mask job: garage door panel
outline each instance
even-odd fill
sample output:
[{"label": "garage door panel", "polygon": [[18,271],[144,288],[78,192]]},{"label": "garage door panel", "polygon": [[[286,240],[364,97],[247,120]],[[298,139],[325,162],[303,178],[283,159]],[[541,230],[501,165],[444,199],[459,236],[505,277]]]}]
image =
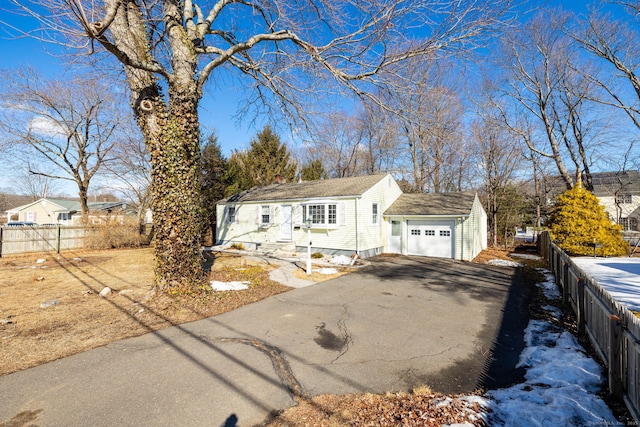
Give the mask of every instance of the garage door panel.
[{"label": "garage door panel", "polygon": [[408,237],[407,246],[408,254],[413,255],[452,258],[453,249],[453,222],[449,221],[408,221]]}]

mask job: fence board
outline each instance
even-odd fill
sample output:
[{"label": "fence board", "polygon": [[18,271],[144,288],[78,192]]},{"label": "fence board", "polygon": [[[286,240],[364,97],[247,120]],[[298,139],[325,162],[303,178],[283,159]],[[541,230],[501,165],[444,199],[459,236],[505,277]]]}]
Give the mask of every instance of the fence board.
[{"label": "fence board", "polygon": [[0,235],[0,256],[16,254],[39,252],[57,252],[68,249],[76,249],[84,247],[85,240],[95,232],[91,228],[75,226],[43,227],[26,227],[2,227]]},{"label": "fence board", "polygon": [[640,319],[617,301],[596,281],[574,264],[570,257],[552,242],[548,232],[542,232],[538,240],[538,248],[554,276],[564,298],[576,313],[579,323],[579,332],[583,329],[592,345],[606,367],[611,392],[619,392],[636,423],[640,423]]}]

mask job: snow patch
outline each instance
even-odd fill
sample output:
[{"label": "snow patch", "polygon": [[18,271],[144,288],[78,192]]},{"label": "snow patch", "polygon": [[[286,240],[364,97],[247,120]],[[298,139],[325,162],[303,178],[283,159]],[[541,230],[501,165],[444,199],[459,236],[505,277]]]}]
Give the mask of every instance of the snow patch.
[{"label": "snow patch", "polygon": [[331,264],[338,265],[348,265],[352,262],[351,258],[343,255],[337,255],[339,256],[335,256],[329,261]]},{"label": "snow patch", "polygon": [[245,282],[235,281],[231,282],[211,281],[210,284],[213,290],[219,291],[240,290],[248,289],[250,282]]},{"label": "snow patch", "polygon": [[500,266],[517,267],[521,267],[524,265],[522,264],[517,262],[505,260],[495,259],[496,260],[491,260],[487,262],[487,264],[491,265]]},{"label": "snow patch", "polygon": [[338,273],[338,270],[334,268],[319,268],[321,269],[313,270],[321,274],[328,275],[330,275]]},{"label": "snow patch", "polygon": [[509,256],[517,258],[529,259],[534,260],[541,260],[542,258],[541,256],[532,254],[514,253],[510,253]]}]

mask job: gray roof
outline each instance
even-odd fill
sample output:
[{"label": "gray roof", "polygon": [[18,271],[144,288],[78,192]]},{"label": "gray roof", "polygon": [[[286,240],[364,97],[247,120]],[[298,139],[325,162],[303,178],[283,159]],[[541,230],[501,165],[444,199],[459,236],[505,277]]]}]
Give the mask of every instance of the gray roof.
[{"label": "gray roof", "polygon": [[455,193],[422,193],[402,194],[384,213],[384,215],[450,215],[470,215],[476,192],[457,192]]},{"label": "gray roof", "polygon": [[233,203],[267,201],[284,200],[337,197],[360,196],[388,175],[386,174],[380,174],[376,175],[363,176],[299,182],[293,183],[274,184],[261,187],[254,187],[241,193],[233,195],[220,201],[222,203]]},{"label": "gray roof", "polygon": [[640,194],[640,175],[637,170],[630,170],[628,171],[593,173],[592,176],[592,181],[594,189],[593,193],[599,196],[604,196],[624,193],[629,194]]}]

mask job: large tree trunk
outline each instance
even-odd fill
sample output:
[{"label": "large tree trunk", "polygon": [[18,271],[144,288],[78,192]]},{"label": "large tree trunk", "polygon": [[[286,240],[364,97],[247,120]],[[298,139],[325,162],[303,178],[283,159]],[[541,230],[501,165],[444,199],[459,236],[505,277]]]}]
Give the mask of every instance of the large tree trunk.
[{"label": "large tree trunk", "polygon": [[[125,71],[132,94],[132,107],[151,157],[152,174],[152,203],[155,243],[155,283],[158,288],[169,293],[195,292],[203,283],[204,277],[200,247],[202,220],[199,167],[200,145],[197,107],[200,98],[195,79],[195,54],[189,46],[189,40],[184,38],[180,26],[170,25],[170,39],[173,50],[173,74],[169,79],[167,103],[161,92],[157,77],[152,70],[143,69],[125,64]],[[145,61],[151,57],[144,21],[137,6],[129,8],[124,4],[120,4],[111,29],[117,47],[129,57]],[[169,9],[176,5],[164,4]]]},{"label": "large tree trunk", "polygon": [[148,140],[152,155],[153,209],[155,230],[156,282],[162,289],[199,286],[203,280],[203,271],[201,261],[201,239],[203,220],[201,204],[199,162],[200,155],[199,128],[197,112],[197,100],[192,96],[180,96],[174,93],[170,97],[170,104],[166,122],[157,140]]}]

